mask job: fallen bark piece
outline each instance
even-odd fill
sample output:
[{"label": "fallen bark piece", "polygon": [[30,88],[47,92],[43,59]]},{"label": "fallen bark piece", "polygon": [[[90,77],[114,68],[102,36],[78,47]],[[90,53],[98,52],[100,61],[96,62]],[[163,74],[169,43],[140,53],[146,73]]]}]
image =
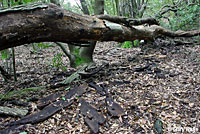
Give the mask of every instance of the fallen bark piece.
[{"label": "fallen bark piece", "polygon": [[150,64],[146,64],[145,66],[141,67],[134,68],[132,69],[136,72],[140,72],[144,71],[150,67]]},{"label": "fallen bark piece", "polygon": [[80,109],[83,114],[84,115],[90,118],[94,118],[100,123],[98,124],[103,124],[105,121],[105,117],[104,119],[103,115],[99,115],[99,114],[96,109],[89,105],[84,99],[80,99],[79,101],[81,104]]},{"label": "fallen bark piece", "polygon": [[110,64],[106,63],[103,63],[101,66],[97,67],[96,66],[94,67],[88,67],[85,69],[86,70],[78,73],[82,76],[80,77],[87,78],[88,78],[97,73],[103,69]]},{"label": "fallen bark piece", "polygon": [[107,107],[108,113],[112,116],[114,117],[119,116],[117,117],[125,115],[125,113],[123,109],[120,105],[115,102],[114,101],[111,96],[108,92],[108,89],[104,86],[106,85],[102,85],[102,87],[100,87],[93,82],[89,83],[90,86],[94,88],[100,93],[105,93],[102,95],[106,95],[106,100],[105,100]]},{"label": "fallen bark piece", "polygon": [[12,108],[4,106],[6,107],[2,106],[0,106],[0,116],[1,114],[8,115],[9,115],[17,117],[24,117],[28,112],[28,110],[26,109]]},{"label": "fallen bark piece", "polygon": [[53,115],[57,112],[66,107],[70,105],[74,102],[74,100],[77,96],[81,96],[86,91],[87,87],[88,86],[83,85],[78,87],[77,87],[71,90],[66,94],[64,98],[66,99],[62,99],[47,106],[42,110],[36,113],[34,113],[25,117],[23,117],[23,118],[19,120],[14,122],[10,122],[10,123],[6,125],[9,126],[24,124],[30,123],[33,124],[41,122],[47,119]]},{"label": "fallen bark piece", "polygon": [[81,103],[80,109],[82,114],[84,115],[86,124],[89,126],[93,133],[98,133],[99,129],[99,125],[97,124],[102,124],[106,121],[104,117],[98,113],[96,109],[91,106],[83,99],[79,99],[80,105]]},{"label": "fallen bark piece", "polygon": [[67,101],[62,100],[58,101],[54,103],[49,105],[42,110],[36,113],[34,113],[23,118],[17,121],[9,123],[8,126],[18,125],[21,124],[25,124],[29,123],[33,124],[41,122],[47,119],[54,114],[59,111],[63,108],[64,108],[72,104],[73,102],[73,100],[72,100],[68,102],[68,101]]},{"label": "fallen bark piece", "polygon": [[115,102],[114,101],[112,97],[111,96],[107,96],[105,102],[106,100],[107,108],[107,109],[110,115],[114,117],[117,117],[125,115],[124,109],[118,104]]},{"label": "fallen bark piece", "polygon": [[85,68],[89,65],[86,64],[84,65],[78,70],[70,76],[66,78],[66,79],[59,83],[57,84],[63,84],[64,85],[69,84],[75,80],[76,79],[80,77],[79,72],[81,72],[85,70]]},{"label": "fallen bark piece", "polygon": [[60,93],[56,93],[58,94],[52,94],[38,101],[38,103],[37,107],[40,109],[41,109],[53,102],[57,100],[56,99],[60,98],[62,94]]},{"label": "fallen bark piece", "polygon": [[74,99],[77,97],[79,97],[85,93],[88,87],[86,86],[88,85],[82,85],[78,87],[76,87],[68,92],[65,96],[66,101],[67,100]]},{"label": "fallen bark piece", "polygon": [[98,121],[95,120],[95,118],[91,118],[85,117],[84,119],[86,123],[89,127],[94,134],[95,132],[95,134],[99,132],[99,126]]},{"label": "fallen bark piece", "polygon": [[2,107],[5,103],[6,101],[7,104],[11,104],[17,106],[29,107],[32,103],[27,101],[17,100],[0,100],[0,104]]},{"label": "fallen bark piece", "polygon": [[104,95],[105,95],[104,89],[101,87],[98,86],[98,84],[97,86],[95,82],[91,82],[90,81],[89,86],[95,89],[99,94]]},{"label": "fallen bark piece", "polygon": [[24,131],[27,127],[27,125],[15,125],[17,126],[13,126],[3,130],[0,130],[0,134],[20,134],[21,132],[25,132]]}]

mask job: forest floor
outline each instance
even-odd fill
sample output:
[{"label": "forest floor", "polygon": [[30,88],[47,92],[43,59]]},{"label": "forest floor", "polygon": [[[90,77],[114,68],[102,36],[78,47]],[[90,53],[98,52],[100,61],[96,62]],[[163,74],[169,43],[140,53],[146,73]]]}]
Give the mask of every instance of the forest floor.
[{"label": "forest floor", "polygon": [[[108,113],[105,107],[105,97],[97,93],[93,88],[89,87],[82,97],[90,104],[97,109],[106,118],[106,122],[100,126],[99,133],[106,134],[155,134],[155,122],[160,121],[163,123],[163,131],[166,133],[184,134],[188,133],[200,133],[200,70],[200,45],[192,46],[171,46],[161,42],[158,47],[155,43],[154,45],[148,44],[134,48],[118,48],[115,42],[98,43],[94,53],[94,61],[100,65],[105,62],[110,64],[103,70],[87,79],[81,79],[81,81],[71,83],[70,85],[53,89],[43,90],[35,92],[32,91],[19,97],[13,97],[12,100],[30,101],[33,106],[37,105],[37,100],[54,93],[60,92],[65,94],[68,87],[72,88],[86,82],[92,81],[99,85],[104,84],[108,87],[108,91],[112,94],[113,99],[124,109],[125,115],[118,118],[111,117]],[[67,67],[65,71],[52,66],[54,56],[63,52],[56,46],[38,50],[34,54],[33,47],[29,46],[21,46],[16,48],[16,68],[18,76],[18,81],[5,83],[0,76],[0,95],[11,90],[17,90],[32,87],[47,86],[65,79],[70,74],[76,70],[69,67],[69,62],[66,56],[62,56],[63,64]],[[88,127],[84,122],[83,115],[80,114],[78,99],[71,105],[63,109],[46,120],[37,124],[31,125],[25,130],[30,133],[45,134],[86,134],[91,132]],[[0,130],[4,129],[3,125],[11,121],[21,119],[18,117],[11,117],[0,114]],[[0,106],[18,107],[10,101],[5,101],[1,100]],[[39,110],[35,107],[35,111]]]}]

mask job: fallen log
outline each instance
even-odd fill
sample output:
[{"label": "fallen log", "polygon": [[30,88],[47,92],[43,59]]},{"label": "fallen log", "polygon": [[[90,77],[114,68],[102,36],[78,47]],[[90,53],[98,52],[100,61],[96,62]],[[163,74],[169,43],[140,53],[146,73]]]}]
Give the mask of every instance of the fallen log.
[{"label": "fallen log", "polygon": [[[138,21],[131,19],[124,19],[128,25],[121,24],[120,22],[114,21],[113,22],[102,19],[101,18],[103,17],[85,15],[81,14],[77,14],[67,10],[65,10],[53,4],[35,3],[37,4],[22,5],[5,9],[0,9],[0,50],[2,50],[13,47],[34,42],[46,42],[44,41],[52,42],[77,43],[82,42],[82,43],[90,41],[118,41],[116,42],[132,41],[137,39],[142,40],[153,40],[157,37],[161,35],[172,37],[190,37],[200,35],[200,30],[188,31],[177,31],[175,32],[167,30],[157,25],[152,25],[148,27],[140,27],[132,26]],[[152,21],[145,21],[149,19],[139,20],[140,24],[147,23],[152,24]],[[156,20],[153,24],[157,24]],[[121,19],[116,16],[115,18]]]}]

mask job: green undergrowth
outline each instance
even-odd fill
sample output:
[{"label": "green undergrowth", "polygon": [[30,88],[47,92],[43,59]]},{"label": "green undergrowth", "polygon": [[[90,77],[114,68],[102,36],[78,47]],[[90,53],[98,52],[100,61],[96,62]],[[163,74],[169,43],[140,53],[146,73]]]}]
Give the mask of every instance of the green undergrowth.
[{"label": "green undergrowth", "polygon": [[138,47],[140,45],[140,41],[139,40],[136,40],[132,41],[125,41],[125,42],[121,44],[121,48],[127,48]]},{"label": "green undergrowth", "polygon": [[59,53],[55,55],[52,60],[51,64],[52,66],[57,68],[58,70],[59,68],[62,69],[64,71],[67,69],[63,62],[62,58],[63,54],[64,53]]},{"label": "green undergrowth", "polygon": [[45,86],[40,86],[42,87],[33,87],[24,89],[20,89],[16,91],[12,91],[6,94],[0,94],[0,100],[8,100],[13,98],[17,99],[16,98],[24,97],[22,96],[29,94],[31,92],[37,92],[43,90],[47,89],[46,88]]}]

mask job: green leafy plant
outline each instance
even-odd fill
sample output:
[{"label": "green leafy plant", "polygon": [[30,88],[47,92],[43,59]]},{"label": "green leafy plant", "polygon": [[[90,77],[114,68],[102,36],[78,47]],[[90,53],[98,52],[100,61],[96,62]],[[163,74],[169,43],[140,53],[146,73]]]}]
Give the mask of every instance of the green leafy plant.
[{"label": "green leafy plant", "polygon": [[10,53],[8,49],[0,51],[1,53],[1,59],[4,60],[9,58]]},{"label": "green leafy plant", "polygon": [[121,47],[123,48],[127,48],[138,47],[140,43],[140,41],[139,40],[135,40],[133,41],[126,41],[123,43],[122,43]]},{"label": "green leafy plant", "polygon": [[84,61],[80,56],[76,56],[76,61],[75,62],[77,66],[78,66],[84,63]]},{"label": "green leafy plant", "polygon": [[55,55],[53,59],[52,60],[52,66],[56,67],[57,69],[61,68],[59,69],[66,70],[66,66],[65,68],[63,61],[62,63],[62,58],[63,54],[62,53],[58,53],[60,54]]},{"label": "green leafy plant", "polygon": [[132,48],[133,47],[133,43],[130,41],[126,41],[120,46],[123,48]]},{"label": "green leafy plant", "polygon": [[140,45],[140,41],[138,40],[134,40],[133,45],[134,47],[138,47]]},{"label": "green leafy plant", "polygon": [[70,89],[70,87],[68,87],[64,89],[66,90],[66,91]]},{"label": "green leafy plant", "polygon": [[61,99],[65,101],[67,99],[65,97],[61,97]]},{"label": "green leafy plant", "polygon": [[41,42],[42,43],[38,43],[34,44],[41,48],[48,48],[53,46],[53,44],[51,43],[46,44]]}]

